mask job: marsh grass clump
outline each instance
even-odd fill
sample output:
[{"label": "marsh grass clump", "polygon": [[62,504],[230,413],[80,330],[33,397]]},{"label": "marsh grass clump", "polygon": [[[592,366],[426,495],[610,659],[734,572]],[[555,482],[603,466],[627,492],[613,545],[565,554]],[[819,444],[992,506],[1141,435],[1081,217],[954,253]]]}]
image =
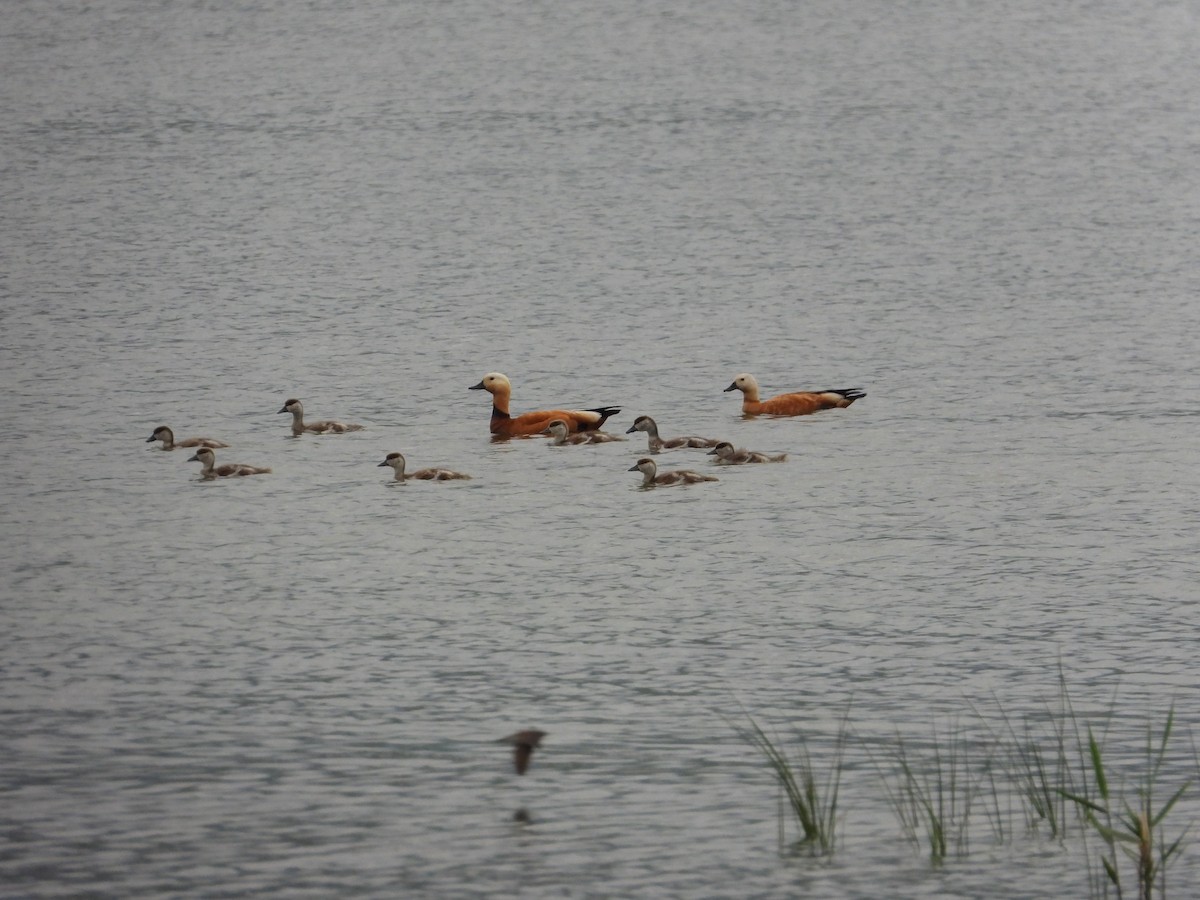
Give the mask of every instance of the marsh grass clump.
[{"label": "marsh grass clump", "polygon": [[1009,779],[1022,801],[1026,829],[1033,831],[1046,830],[1049,836],[1056,839],[1065,836],[1068,822],[1068,802],[1062,792],[1073,784],[1070,752],[1063,719],[1049,718],[1048,732],[1035,730],[1028,720],[1022,723],[1021,730],[1006,715],[1004,723],[1006,730],[1005,740],[1000,746]]},{"label": "marsh grass clump", "polygon": [[876,761],[883,783],[885,796],[896,815],[906,838],[916,846],[927,846],[931,861],[937,866],[953,851],[958,856],[969,852],[971,820],[977,804],[987,800],[986,815],[994,833],[1002,840],[1004,831],[998,788],[988,753],[976,758],[972,755],[973,745],[961,728],[956,727],[942,735],[936,729],[921,755],[914,754],[901,736],[897,735],[896,744],[889,752],[893,764],[888,771]]},{"label": "marsh grass clump", "polygon": [[[987,726],[987,717],[972,705],[976,717],[989,729],[997,748],[997,754],[1008,780],[1021,800],[1026,828],[1031,831],[1047,831],[1049,837],[1060,839],[1066,836],[1071,818],[1068,814],[1071,806],[1065,795],[1080,792],[1087,797],[1088,786],[1078,778],[1085,762],[1081,726],[1060,668],[1058,703],[1053,707],[1047,704],[1044,715],[1034,718],[1027,715],[1019,724],[1014,721],[997,698],[996,702],[1002,725],[998,734]],[[1115,704],[1111,703],[1104,721],[1107,727]]]},{"label": "marsh grass clump", "polygon": [[1172,840],[1168,837],[1163,823],[1169,813],[1191,785],[1192,779],[1188,779],[1163,802],[1155,803],[1167,748],[1174,725],[1174,709],[1172,705],[1160,733],[1156,736],[1152,727],[1147,728],[1145,762],[1137,788],[1135,801],[1131,803],[1114,790],[1105,765],[1103,747],[1089,726],[1087,733],[1087,754],[1089,782],[1094,791],[1086,795],[1063,791],[1063,796],[1078,807],[1084,821],[1104,845],[1100,860],[1105,876],[1116,892],[1118,900],[1124,896],[1121,855],[1132,865],[1139,900],[1151,900],[1156,883],[1161,896],[1165,897],[1167,890],[1166,876],[1168,865],[1178,853],[1191,826],[1186,827]]},{"label": "marsh grass clump", "polygon": [[[821,854],[831,854],[835,848],[838,801],[847,735],[847,725],[844,717],[834,744],[833,754],[824,779],[820,778],[803,736],[798,735],[795,748],[790,756],[778,739],[772,740],[751,716],[747,716],[750,725],[749,729],[737,729],[739,735],[753,745],[765,758],[774,774],[793,817],[800,827],[803,836],[796,843],[797,847]],[[785,819],[782,804],[779,819],[779,839],[781,847],[786,845]]]},{"label": "marsh grass clump", "polygon": [[[1048,837],[1061,844],[1072,838],[1082,848],[1088,897],[1147,900],[1168,897],[1168,870],[1182,853],[1192,823],[1167,822],[1196,779],[1196,770],[1178,776],[1180,759],[1167,755],[1177,722],[1173,704],[1161,725],[1147,723],[1143,753],[1105,750],[1125,716],[1118,714],[1115,691],[1106,708],[1086,714],[1079,713],[1060,672],[1058,701],[1017,719],[997,703],[999,718],[968,704],[975,718],[966,729],[956,722],[917,742],[899,734],[862,746],[882,782],[882,795],[899,822],[902,835],[937,867],[950,856],[967,857],[980,816],[985,819],[996,845],[1011,841],[1024,823],[1026,835]],[[749,728],[733,728],[764,757],[780,787],[779,842],[785,847],[787,819],[794,819],[802,832],[794,847],[825,855],[834,850],[849,725],[846,711],[826,767],[816,764],[802,735],[789,750],[748,715]],[[1192,745],[1195,769],[1200,771],[1200,756]]]}]

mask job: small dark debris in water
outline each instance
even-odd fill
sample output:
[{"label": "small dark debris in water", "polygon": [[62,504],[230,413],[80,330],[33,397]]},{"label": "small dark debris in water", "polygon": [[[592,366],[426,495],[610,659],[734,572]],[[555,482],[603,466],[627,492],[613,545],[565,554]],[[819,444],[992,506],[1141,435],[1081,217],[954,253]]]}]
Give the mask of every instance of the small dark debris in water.
[{"label": "small dark debris in water", "polygon": [[518,775],[523,775],[529,766],[534,749],[539,745],[541,739],[546,736],[546,732],[540,730],[533,729],[518,732],[498,740],[499,743],[508,743],[514,745],[514,758],[515,770]]},{"label": "small dark debris in water", "polygon": [[531,823],[532,819],[530,813],[525,808],[520,808],[513,813],[513,821],[525,824]]}]

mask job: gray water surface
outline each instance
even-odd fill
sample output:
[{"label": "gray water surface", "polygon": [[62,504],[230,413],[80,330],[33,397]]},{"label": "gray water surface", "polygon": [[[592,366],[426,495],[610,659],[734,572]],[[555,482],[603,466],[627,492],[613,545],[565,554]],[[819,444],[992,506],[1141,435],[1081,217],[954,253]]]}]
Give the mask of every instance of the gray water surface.
[{"label": "gray water surface", "polygon": [[[651,896],[976,897],[1087,896],[1089,865],[1077,843],[1017,832],[997,844],[980,813],[968,852],[937,868],[905,841],[881,786],[877,763],[898,734],[915,743],[1003,711],[1016,723],[1057,707],[1060,672],[1081,718],[1109,716],[1110,761],[1136,779],[1146,730],[1177,714],[1163,790],[1195,776],[1199,360],[1198,13],[1193,3],[534,3],[50,3],[12,4],[0,36],[0,297],[5,466],[0,469],[0,679],[0,883],[6,896]],[[554,450],[541,440],[489,441],[487,396],[466,388],[496,369],[514,380],[513,409],[622,405],[613,432],[649,413],[667,436],[693,432],[791,456],[782,464],[716,470],[700,450],[663,454],[660,464],[717,473],[719,483],[641,491],[630,468],[645,440]],[[845,714],[851,723],[838,851],[828,860],[778,853],[776,789],[760,757],[736,732],[749,714],[789,740],[798,730],[823,765]],[[743,419],[730,380],[751,371],[767,391],[860,387],[869,395],[850,408],[797,419]],[[158,424],[229,441],[217,459],[272,466],[273,475],[205,484],[188,452],[162,453],[144,440]],[[467,483],[394,485],[376,464],[390,451],[473,474]],[[292,438],[279,405],[300,396],[310,417],[362,422],[362,433]],[[550,733],[519,780],[498,737],[531,726]],[[1200,863],[1188,843],[1170,870],[1170,897],[1200,893]],[[1169,816],[1172,835],[1200,814],[1194,791]]]}]

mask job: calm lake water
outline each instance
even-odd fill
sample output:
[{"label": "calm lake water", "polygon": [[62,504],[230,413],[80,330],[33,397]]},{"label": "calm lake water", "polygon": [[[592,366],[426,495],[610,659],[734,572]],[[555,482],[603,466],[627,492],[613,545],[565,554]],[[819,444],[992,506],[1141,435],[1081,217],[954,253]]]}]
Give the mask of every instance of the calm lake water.
[{"label": "calm lake water", "polygon": [[[1177,715],[1158,797],[1197,775],[1197,522],[1200,517],[1199,10],[1189,2],[747,2],[152,3],[10,3],[0,35],[0,297],[5,466],[0,473],[0,892],[3,896],[1057,897],[1087,896],[1098,848],[1026,832],[1018,806],[1003,841],[976,811],[969,846],[938,868],[906,840],[882,786],[891,748],[957,732],[984,755],[987,727],[1039,721],[1060,703],[1060,671],[1080,721],[1105,723],[1112,777],[1134,797],[1147,730]],[[667,436],[696,433],[791,456],[786,464],[715,469],[700,450],[663,454],[660,464],[718,473],[719,483],[642,491],[630,468],[645,440],[555,450],[541,440],[489,441],[487,396],[466,388],[497,369],[514,380],[513,409],[622,405],[613,432],[649,413]],[[850,724],[836,854],[823,860],[779,851],[777,790],[762,759],[737,732],[750,715],[792,747],[799,732],[824,772],[844,715]],[[765,390],[860,387],[869,395],[850,408],[797,419],[743,419],[728,383],[747,370]],[[273,466],[269,476],[205,484],[186,450],[163,454],[144,440],[158,424],[229,441],[217,460]],[[473,474],[466,483],[394,485],[376,464],[390,451]],[[364,423],[360,433],[293,439],[278,407],[294,395],[310,415]],[[534,726],[549,733],[523,779],[496,738]],[[1200,895],[1195,831],[1169,869],[1169,897]],[[1168,839],[1200,819],[1195,785],[1166,820]]]}]

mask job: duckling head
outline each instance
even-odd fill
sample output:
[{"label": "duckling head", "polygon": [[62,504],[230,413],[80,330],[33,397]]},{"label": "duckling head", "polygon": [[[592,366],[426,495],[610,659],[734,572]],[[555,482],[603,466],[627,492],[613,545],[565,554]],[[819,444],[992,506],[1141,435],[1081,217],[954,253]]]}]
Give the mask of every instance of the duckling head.
[{"label": "duckling head", "polygon": [[636,431],[640,431],[647,432],[652,434],[657,432],[657,427],[655,422],[651,417],[643,415],[636,418],[631,426],[626,433],[632,433]]},{"label": "duckling head", "polygon": [[504,374],[497,372],[493,372],[484,376],[482,380],[468,389],[473,390],[477,390],[482,389],[494,394],[498,392],[511,392],[511,384],[508,378]]},{"label": "duckling head", "polygon": [[199,448],[193,456],[188,458],[188,461],[199,461],[207,466],[215,461],[215,455],[212,449],[206,448]]},{"label": "duckling head", "polygon": [[656,471],[656,462],[652,459],[648,457],[641,458],[632,466],[626,471],[639,471],[652,477]]},{"label": "duckling head", "polygon": [[298,411],[302,412],[303,408],[300,399],[291,398],[286,401],[278,413],[293,413]]},{"label": "duckling head", "polygon": [[548,425],[542,432],[542,434],[552,435],[556,438],[564,438],[568,435],[569,429],[566,423],[560,419],[551,420]]},{"label": "duckling head", "polygon": [[153,442],[159,440],[167,441],[169,443],[173,442],[173,431],[167,426],[163,425],[155,428],[151,436],[145,442]]},{"label": "duckling head", "polygon": [[725,458],[733,454],[734,448],[730,442],[721,442],[714,446],[714,448],[706,455],[716,455],[720,458]]},{"label": "duckling head", "polygon": [[739,390],[745,393],[749,391],[758,389],[758,384],[754,376],[747,373],[743,373],[736,376],[736,377],[729,387],[725,388],[724,392]]},{"label": "duckling head", "polygon": [[377,465],[381,467],[389,466],[395,469],[402,469],[405,464],[405,458],[400,452],[392,452],[387,454],[384,460]]}]

